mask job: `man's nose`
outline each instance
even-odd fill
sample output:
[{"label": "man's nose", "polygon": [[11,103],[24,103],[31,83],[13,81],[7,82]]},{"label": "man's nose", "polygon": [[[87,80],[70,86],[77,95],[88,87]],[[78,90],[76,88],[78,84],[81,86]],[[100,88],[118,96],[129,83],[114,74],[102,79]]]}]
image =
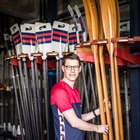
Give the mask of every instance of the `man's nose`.
[{"label": "man's nose", "polygon": [[71,66],[71,71],[75,71],[74,66]]}]

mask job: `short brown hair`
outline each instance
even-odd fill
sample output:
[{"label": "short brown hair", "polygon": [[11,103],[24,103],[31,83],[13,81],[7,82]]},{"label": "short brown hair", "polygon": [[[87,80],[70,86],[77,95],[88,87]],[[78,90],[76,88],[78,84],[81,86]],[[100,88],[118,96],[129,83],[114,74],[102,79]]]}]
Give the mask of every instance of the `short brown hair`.
[{"label": "short brown hair", "polygon": [[63,56],[62,61],[62,65],[65,65],[66,60],[69,59],[74,60],[78,60],[80,66],[81,64],[81,62],[79,56],[74,53],[70,53],[68,54]]}]

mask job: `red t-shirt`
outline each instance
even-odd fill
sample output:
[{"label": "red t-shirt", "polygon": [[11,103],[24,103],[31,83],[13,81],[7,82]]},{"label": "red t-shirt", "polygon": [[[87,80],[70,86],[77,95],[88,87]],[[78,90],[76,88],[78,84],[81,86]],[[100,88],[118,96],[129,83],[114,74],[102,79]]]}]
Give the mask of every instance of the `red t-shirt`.
[{"label": "red t-shirt", "polygon": [[72,127],[71,126],[67,120],[66,120],[62,114],[62,112],[67,110],[73,108],[77,116],[77,117],[81,118],[81,103],[79,91],[75,88],[76,87],[72,88],[65,82],[61,80],[52,87],[50,97],[50,102],[53,115],[54,124],[55,136],[55,140],[83,140],[83,131],[80,130]]}]

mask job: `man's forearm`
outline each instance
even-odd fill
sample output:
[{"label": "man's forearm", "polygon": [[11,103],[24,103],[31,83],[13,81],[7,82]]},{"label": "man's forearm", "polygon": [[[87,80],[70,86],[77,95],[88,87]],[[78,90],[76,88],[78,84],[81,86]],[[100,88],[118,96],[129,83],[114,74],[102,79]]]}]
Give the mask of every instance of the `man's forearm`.
[{"label": "man's forearm", "polygon": [[99,107],[98,109],[97,107],[96,111],[95,109],[93,114],[93,111],[92,111],[88,113],[82,114],[82,120],[87,121],[91,120],[95,118],[97,118],[95,117],[100,115]]}]

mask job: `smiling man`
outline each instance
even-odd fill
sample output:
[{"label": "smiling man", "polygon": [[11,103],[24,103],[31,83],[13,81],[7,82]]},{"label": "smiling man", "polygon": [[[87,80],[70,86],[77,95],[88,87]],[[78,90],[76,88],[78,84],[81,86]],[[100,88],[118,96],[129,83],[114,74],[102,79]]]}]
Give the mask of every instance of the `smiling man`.
[{"label": "smiling man", "polygon": [[99,108],[94,111],[85,114],[81,114],[81,103],[80,94],[78,90],[74,85],[76,80],[78,76],[81,71],[81,63],[79,58],[76,54],[72,53],[64,56],[62,62],[62,64],[63,78],[53,86],[51,90],[50,101],[52,111],[53,115],[54,123],[55,136],[55,140],[84,140],[84,131],[94,131],[98,133],[102,133],[107,134],[108,132],[108,125],[97,125],[90,123],[86,122],[94,118],[100,114]]}]

